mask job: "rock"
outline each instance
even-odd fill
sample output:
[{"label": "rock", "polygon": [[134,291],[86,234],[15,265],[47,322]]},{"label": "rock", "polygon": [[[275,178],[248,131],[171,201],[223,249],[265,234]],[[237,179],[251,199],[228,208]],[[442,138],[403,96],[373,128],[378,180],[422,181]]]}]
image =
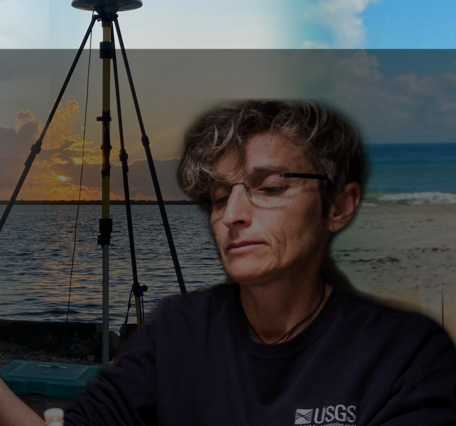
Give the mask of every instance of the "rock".
[{"label": "rock", "polygon": [[91,354],[91,353],[90,349],[82,344],[76,343],[77,344],[73,344],[70,348],[71,354],[72,357],[77,358],[84,358]]}]

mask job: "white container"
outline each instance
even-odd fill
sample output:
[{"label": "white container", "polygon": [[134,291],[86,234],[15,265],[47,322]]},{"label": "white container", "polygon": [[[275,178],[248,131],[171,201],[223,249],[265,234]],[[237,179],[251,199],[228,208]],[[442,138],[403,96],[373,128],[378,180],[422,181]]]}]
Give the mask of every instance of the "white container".
[{"label": "white container", "polygon": [[63,422],[64,412],[61,408],[50,408],[52,409],[48,409],[44,412],[44,416],[45,424],[47,426],[63,426]]}]

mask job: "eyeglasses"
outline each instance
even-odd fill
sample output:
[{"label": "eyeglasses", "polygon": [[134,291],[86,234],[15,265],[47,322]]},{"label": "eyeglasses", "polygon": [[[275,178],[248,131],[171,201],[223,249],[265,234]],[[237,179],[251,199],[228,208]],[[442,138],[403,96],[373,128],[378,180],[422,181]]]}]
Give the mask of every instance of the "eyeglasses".
[{"label": "eyeglasses", "polygon": [[[230,195],[235,185],[243,185],[250,202],[259,207],[276,207],[286,202],[289,198],[294,196],[287,190],[289,189],[304,184],[306,179],[328,180],[328,177],[320,174],[298,173],[285,173],[283,174],[276,174],[260,175],[247,182],[240,182],[231,184],[224,182],[213,182],[209,189],[210,201],[212,208],[212,213],[217,212],[221,214],[226,206]],[[300,181],[295,178],[304,179]]]}]

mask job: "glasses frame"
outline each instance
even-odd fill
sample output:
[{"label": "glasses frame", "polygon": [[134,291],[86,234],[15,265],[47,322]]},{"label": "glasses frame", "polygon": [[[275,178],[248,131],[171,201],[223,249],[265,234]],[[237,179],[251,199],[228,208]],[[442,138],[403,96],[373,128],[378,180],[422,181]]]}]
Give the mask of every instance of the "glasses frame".
[{"label": "glasses frame", "polygon": [[325,180],[329,180],[329,177],[324,175],[319,174],[307,173],[285,173],[278,175],[281,177],[290,178],[305,178],[312,179]]},{"label": "glasses frame", "polygon": [[[329,177],[324,175],[311,173],[283,173],[279,175],[280,177],[291,178],[301,178],[310,179],[325,180],[329,180]],[[250,197],[251,195],[249,191],[249,187],[243,182],[238,182],[231,185],[230,186],[230,193],[231,193],[233,186],[242,184],[245,188],[248,195]],[[212,201],[208,198],[204,197],[199,197],[199,200],[205,203],[206,204],[212,205]]]}]

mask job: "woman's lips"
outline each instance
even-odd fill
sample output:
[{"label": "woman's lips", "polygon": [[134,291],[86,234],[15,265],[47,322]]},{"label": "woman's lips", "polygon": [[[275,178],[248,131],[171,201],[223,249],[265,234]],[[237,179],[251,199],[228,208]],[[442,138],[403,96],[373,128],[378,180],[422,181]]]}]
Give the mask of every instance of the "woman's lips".
[{"label": "woman's lips", "polygon": [[233,243],[229,245],[228,246],[228,252],[232,252],[245,251],[252,248],[256,247],[262,244],[262,243],[254,241],[244,241],[237,243]]}]

